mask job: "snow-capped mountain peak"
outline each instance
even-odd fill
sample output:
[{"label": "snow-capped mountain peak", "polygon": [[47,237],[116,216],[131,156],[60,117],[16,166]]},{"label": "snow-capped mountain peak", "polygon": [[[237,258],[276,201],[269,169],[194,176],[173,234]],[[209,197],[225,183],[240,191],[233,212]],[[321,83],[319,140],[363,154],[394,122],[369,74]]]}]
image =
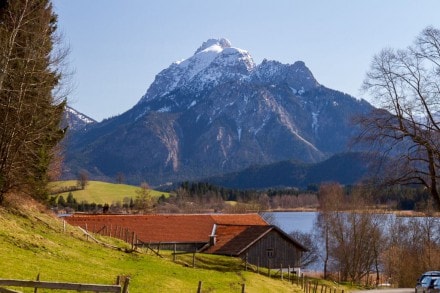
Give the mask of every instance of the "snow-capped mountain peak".
[{"label": "snow-capped mountain peak", "polygon": [[[228,80],[232,78],[235,79],[248,75],[256,66],[250,54],[246,51],[239,48],[232,47],[231,42],[223,37],[218,39],[210,39],[204,42],[196,51],[194,55],[186,59],[172,63],[169,67],[161,71],[156,77],[154,81],[140,102],[150,101],[154,99],[159,98],[176,89],[186,87],[194,81],[198,84],[193,85],[194,90],[206,89],[206,88]],[[200,79],[195,76],[204,77]]]},{"label": "snow-capped mountain peak", "polygon": [[224,38],[221,38],[217,39],[210,39],[206,41],[198,48],[194,54],[194,55],[206,50],[214,50],[221,51],[222,49],[229,48],[232,46],[230,41]]}]

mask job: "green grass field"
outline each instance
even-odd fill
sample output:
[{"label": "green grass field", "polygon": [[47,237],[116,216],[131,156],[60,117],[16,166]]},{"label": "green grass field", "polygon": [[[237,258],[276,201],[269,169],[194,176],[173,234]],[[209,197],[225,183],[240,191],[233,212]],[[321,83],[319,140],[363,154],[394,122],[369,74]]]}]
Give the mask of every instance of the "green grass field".
[{"label": "green grass field", "polygon": [[[106,204],[104,203],[111,204],[117,202],[123,202],[124,198],[131,198],[135,199],[136,195],[136,191],[141,187],[132,185],[108,183],[99,181],[89,181],[84,190],[78,190],[72,191],[72,193],[77,202],[86,201],[89,203]],[[61,181],[51,182],[49,186],[52,190],[61,190],[62,188],[75,187],[77,183],[76,179],[75,180]],[[159,197],[163,194],[168,197],[168,193],[152,190],[151,191],[153,196]],[[57,196],[62,195],[66,199],[69,193],[70,192],[64,192],[57,194]]]},{"label": "green grass field", "polygon": [[[164,259],[146,251],[126,253],[124,248],[129,248],[124,242],[110,238],[98,238],[104,241],[122,248],[121,250],[111,249],[86,239],[78,228],[67,225],[67,229],[63,231],[63,221],[48,213],[44,208],[37,204],[17,198],[9,198],[5,207],[0,207],[0,278],[34,280],[39,273],[41,281],[75,282],[101,284],[113,284],[118,275],[127,275],[131,277],[130,288],[130,293],[157,292],[196,292],[199,280],[203,282],[203,292],[241,292],[241,284],[246,284],[246,292],[300,292],[299,287],[286,281],[266,277],[262,275],[244,270],[239,260],[232,258],[201,254],[197,254],[196,263],[196,268],[184,264],[192,263],[192,255],[179,256],[176,263],[172,262],[169,254]],[[33,289],[18,288],[13,289],[25,292],[34,292]],[[39,289],[38,292],[58,292]]]}]

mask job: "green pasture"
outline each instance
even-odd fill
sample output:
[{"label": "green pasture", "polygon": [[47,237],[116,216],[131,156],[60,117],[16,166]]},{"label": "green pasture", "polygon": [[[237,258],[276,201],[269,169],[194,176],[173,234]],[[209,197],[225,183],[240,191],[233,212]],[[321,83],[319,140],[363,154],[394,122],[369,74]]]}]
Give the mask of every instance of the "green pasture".
[{"label": "green pasture", "polygon": [[[253,272],[245,271],[239,259],[201,254],[196,254],[196,267],[192,268],[192,255],[186,255],[178,256],[177,261],[173,262],[169,253],[161,258],[149,251],[127,252],[130,247],[125,243],[115,239],[100,236],[100,240],[118,247],[121,249],[107,248],[86,238],[78,228],[67,225],[65,231],[62,219],[57,218],[38,205],[33,205],[15,200],[14,204],[20,207],[0,207],[0,257],[2,261],[0,265],[0,278],[9,279],[35,280],[39,273],[41,281],[50,281],[107,284],[113,284],[118,275],[127,275],[131,279],[129,288],[131,293],[156,292],[196,292],[199,281],[203,282],[203,292],[241,292],[242,284],[246,284],[246,292],[300,292],[300,288],[296,285],[276,278],[271,278]],[[31,288],[12,288],[24,292],[35,292]],[[37,292],[59,292],[40,289]]]},{"label": "green pasture", "polygon": [[[139,186],[128,185],[124,184],[117,184],[98,181],[89,181],[84,190],[77,190],[71,191],[75,199],[79,202],[86,201],[90,203],[105,204],[105,203],[110,204],[118,202],[123,202],[124,198],[131,198],[135,199],[136,193],[140,188]],[[70,180],[66,181],[61,181],[51,182],[49,186],[52,191],[62,190],[64,188],[74,187],[78,184],[76,180]],[[168,196],[168,193],[154,190],[151,190],[152,196],[159,197],[162,195]],[[66,199],[70,191],[67,191],[56,194],[56,196],[62,195]]]}]

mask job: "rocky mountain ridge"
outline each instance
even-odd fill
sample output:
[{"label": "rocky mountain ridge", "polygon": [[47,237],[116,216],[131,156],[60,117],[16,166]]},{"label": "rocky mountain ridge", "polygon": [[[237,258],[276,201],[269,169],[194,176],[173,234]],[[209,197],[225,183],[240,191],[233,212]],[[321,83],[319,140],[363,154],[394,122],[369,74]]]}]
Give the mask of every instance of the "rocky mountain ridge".
[{"label": "rocky mountain ridge", "polygon": [[63,114],[62,121],[62,125],[65,126],[63,127],[68,126],[71,131],[78,131],[87,129],[87,127],[97,123],[97,121],[90,117],[80,112],[69,106],[66,106],[66,108]]},{"label": "rocky mountain ridge", "polygon": [[71,176],[80,169],[86,169],[95,177],[113,178],[120,172],[132,183],[145,181],[156,185],[171,181],[192,180],[237,171],[256,164],[267,164],[285,160],[298,160],[308,163],[321,161],[333,154],[347,150],[347,143],[357,130],[351,122],[352,116],[368,113],[373,107],[366,102],[320,85],[303,62],[299,61],[289,64],[266,60],[256,66],[249,52],[233,47],[227,39],[210,39],[202,44],[190,58],[173,63],[158,74],[146,93],[132,109],[120,115],[95,124],[86,131],[73,134],[68,144],[66,176]]}]

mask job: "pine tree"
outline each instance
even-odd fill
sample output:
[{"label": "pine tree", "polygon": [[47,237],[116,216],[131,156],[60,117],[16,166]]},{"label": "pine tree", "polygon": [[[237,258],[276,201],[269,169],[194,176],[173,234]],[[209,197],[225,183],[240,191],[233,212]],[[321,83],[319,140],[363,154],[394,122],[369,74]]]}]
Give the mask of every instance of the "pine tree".
[{"label": "pine tree", "polygon": [[64,135],[64,130],[60,129],[61,116],[64,110],[65,102],[58,102],[54,96],[54,91],[59,84],[61,76],[59,69],[60,56],[54,52],[54,45],[57,40],[55,35],[56,25],[56,17],[52,10],[52,6],[49,0],[11,0],[1,1],[0,10],[0,158],[0,204],[6,192],[15,191],[26,192],[39,199],[47,199],[46,187],[48,179],[48,168],[53,156],[53,148],[57,145]]}]

